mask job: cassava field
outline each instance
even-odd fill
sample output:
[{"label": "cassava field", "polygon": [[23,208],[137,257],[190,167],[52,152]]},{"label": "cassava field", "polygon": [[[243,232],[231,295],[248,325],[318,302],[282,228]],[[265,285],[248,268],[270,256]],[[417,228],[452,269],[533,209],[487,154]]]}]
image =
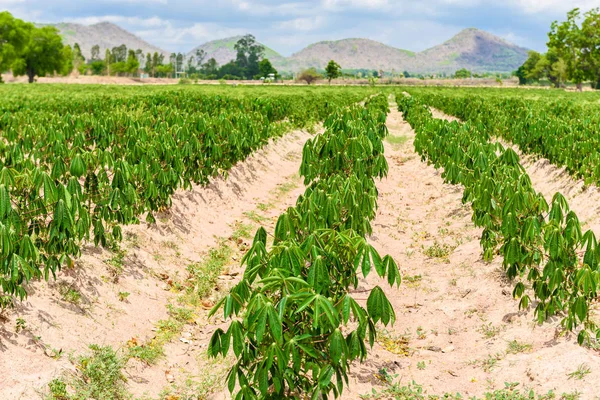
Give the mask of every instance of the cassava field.
[{"label": "cassava field", "polygon": [[0,86],[0,398],[69,400],[170,399],[594,399],[600,397],[600,317],[597,303],[600,281],[599,210],[600,198],[600,95],[537,90],[448,88],[176,86],[168,87],[125,87],[46,85],[26,86]]}]

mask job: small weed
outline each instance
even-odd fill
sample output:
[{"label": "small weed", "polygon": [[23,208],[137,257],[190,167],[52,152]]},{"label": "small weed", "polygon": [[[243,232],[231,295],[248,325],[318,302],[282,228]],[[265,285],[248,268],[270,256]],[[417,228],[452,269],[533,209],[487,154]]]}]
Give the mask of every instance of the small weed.
[{"label": "small weed", "polygon": [[142,345],[133,345],[129,350],[128,357],[136,358],[144,362],[149,365],[154,364],[158,359],[164,355],[164,349],[162,345],[158,341],[154,340],[149,343]]},{"label": "small weed", "polygon": [[417,369],[421,370],[425,370],[426,366],[426,365],[425,361],[421,361],[417,363]]},{"label": "small weed", "polygon": [[118,295],[119,301],[123,302],[126,301],[130,294],[129,292],[119,292]]},{"label": "small weed", "polygon": [[108,271],[113,283],[117,283],[124,270],[124,260],[126,252],[117,245],[113,246],[113,253],[112,257],[105,261]]},{"label": "small weed", "polygon": [[179,246],[173,241],[163,241],[162,245],[166,248],[174,250],[178,250],[179,248]]},{"label": "small weed", "polygon": [[482,327],[478,330],[481,334],[482,333],[485,338],[490,339],[498,335],[501,331],[501,327],[497,326],[493,326],[492,323],[488,323],[490,324],[485,324],[481,326]]},{"label": "small weed", "polygon": [[581,380],[587,375],[591,373],[591,368],[586,364],[580,364],[577,369],[573,372],[566,375],[571,379],[574,379]]},{"label": "small weed", "polygon": [[426,331],[420,326],[418,327],[417,328],[417,332],[416,330],[417,335],[417,339],[422,340],[424,340],[426,337]]},{"label": "small weed", "polygon": [[453,328],[448,328],[448,335],[453,336],[451,335],[455,335],[458,331],[457,329]]},{"label": "small weed", "polygon": [[497,366],[498,361],[502,360],[502,354],[498,353],[495,355],[490,355],[485,359],[477,361],[473,364],[478,365],[482,368],[484,372],[489,373]]},{"label": "small weed", "polygon": [[[64,377],[52,380],[49,384],[49,400],[84,400],[89,399],[122,400],[130,397],[125,386],[126,378],[122,371],[126,363],[126,359],[117,354],[111,347],[102,347],[95,345],[90,345],[91,354],[79,357],[74,361],[76,365],[75,372]],[[71,388],[73,393],[67,393],[67,387]]]},{"label": "small weed", "polygon": [[63,300],[72,304],[78,305],[81,301],[81,294],[77,289],[70,287],[65,284],[63,284],[59,286],[59,292],[61,295]]},{"label": "small weed", "polygon": [[433,245],[424,250],[424,254],[429,257],[443,260],[447,260],[449,255],[451,254],[455,247],[445,244],[441,244],[435,241]]},{"label": "small weed", "polygon": [[292,181],[281,184],[276,188],[276,194],[280,196],[288,193],[298,187],[298,185],[299,177],[295,175]]},{"label": "small weed", "polygon": [[222,272],[223,268],[226,266],[230,259],[233,251],[228,245],[223,242],[221,242],[217,248],[211,249],[208,256],[201,263],[189,265],[187,269],[194,282],[194,286],[189,290],[193,290],[195,297],[201,299],[209,295],[215,287],[218,277]]},{"label": "small weed", "polygon": [[449,283],[451,284],[449,285],[456,287],[457,285],[457,280],[458,279],[454,278],[452,279],[451,279]]},{"label": "small weed", "polygon": [[23,318],[17,318],[16,321],[16,328],[15,326],[16,333],[18,333],[27,329],[26,322]]},{"label": "small weed", "polygon": [[264,212],[268,210],[273,207],[273,204],[271,203],[258,203],[257,205],[257,209]]},{"label": "small weed", "polygon": [[407,136],[403,136],[387,135],[385,139],[387,142],[391,144],[393,149],[396,150],[398,149],[409,140]]},{"label": "small weed", "polygon": [[251,225],[242,223],[238,221],[234,224],[234,231],[230,238],[232,240],[238,244],[244,240],[242,239],[247,239],[252,238],[253,234],[252,230],[253,228]]},{"label": "small weed", "polygon": [[404,335],[400,336],[390,334],[387,330],[377,332],[376,340],[384,349],[392,353],[397,355],[406,356],[410,355],[409,340],[408,336]]},{"label": "small weed", "polygon": [[70,397],[67,391],[67,386],[65,382],[61,379],[54,379],[47,385],[49,386],[50,394],[49,396],[50,400],[69,400]]},{"label": "small weed", "polygon": [[244,215],[249,219],[256,223],[261,224],[269,220],[270,219],[259,214],[255,211],[251,211],[249,212],[245,212]]},{"label": "small weed", "polygon": [[515,354],[527,352],[531,351],[533,347],[531,344],[523,343],[518,342],[517,340],[513,340],[513,341],[508,342],[507,351],[508,354]]},{"label": "small weed", "polygon": [[406,286],[406,287],[411,288],[416,288],[420,286],[422,280],[422,276],[420,275],[414,275],[412,276],[405,276],[403,279]]}]

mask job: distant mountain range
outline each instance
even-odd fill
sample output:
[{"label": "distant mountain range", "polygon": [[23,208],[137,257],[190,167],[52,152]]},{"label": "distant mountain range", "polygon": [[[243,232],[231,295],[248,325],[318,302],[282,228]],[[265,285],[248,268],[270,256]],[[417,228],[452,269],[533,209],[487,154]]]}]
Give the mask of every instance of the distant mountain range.
[{"label": "distant mountain range", "polygon": [[[367,39],[347,39],[314,43],[289,57],[285,57],[265,45],[265,55],[279,71],[294,72],[311,66],[322,70],[332,58],[345,69],[362,69],[418,73],[452,73],[459,69],[464,68],[474,72],[510,72],[517,69],[527,58],[527,49],[515,45],[499,37],[475,28],[470,28],[462,31],[446,42],[421,52],[413,52],[389,46],[379,42]],[[71,23],[55,24],[67,44],[79,43],[85,57],[90,57],[92,45],[100,45],[102,58],[106,49],[124,44],[131,49],[142,49],[144,53],[157,52],[167,55],[171,53],[153,45],[112,23],[104,22],[87,26]],[[206,60],[214,56],[220,66],[234,59],[236,54],[234,46],[241,36],[209,41],[189,51],[188,56],[194,56],[197,50],[202,48],[206,53]]]}]

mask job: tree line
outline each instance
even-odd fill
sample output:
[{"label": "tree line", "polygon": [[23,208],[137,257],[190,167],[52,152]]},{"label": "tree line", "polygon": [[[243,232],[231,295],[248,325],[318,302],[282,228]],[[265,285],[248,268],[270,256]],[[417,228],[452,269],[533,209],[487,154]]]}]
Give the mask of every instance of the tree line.
[{"label": "tree line", "polygon": [[548,80],[554,87],[560,87],[568,81],[575,83],[580,91],[584,82],[591,82],[593,88],[600,89],[600,9],[596,8],[582,14],[580,9],[576,8],[567,13],[567,20],[562,22],[554,21],[548,34],[547,50],[545,54],[530,50],[527,61],[514,73],[519,79],[519,84],[525,84],[542,80]]},{"label": "tree line", "polygon": [[257,79],[271,75],[277,76],[277,71],[268,59],[264,57],[264,47],[258,43],[253,35],[247,35],[238,40],[234,47],[236,51],[236,58],[220,67],[214,58],[207,59],[207,53],[201,49],[197,50],[194,55],[187,58],[181,53],[171,53],[167,60],[163,54],[157,52],[144,54],[143,50],[128,49],[125,44],[105,50],[102,58],[100,45],[94,45],[91,49],[91,57],[86,60],[78,44],[64,45],[58,30],[51,26],[37,26],[14,17],[8,11],[0,12],[0,82],[2,82],[1,72],[12,71],[14,76],[27,75],[29,82],[34,82],[36,76],[57,75],[67,76],[74,71],[84,74],[118,76],[135,76],[144,73],[151,77],[171,77],[184,76],[201,79]]}]

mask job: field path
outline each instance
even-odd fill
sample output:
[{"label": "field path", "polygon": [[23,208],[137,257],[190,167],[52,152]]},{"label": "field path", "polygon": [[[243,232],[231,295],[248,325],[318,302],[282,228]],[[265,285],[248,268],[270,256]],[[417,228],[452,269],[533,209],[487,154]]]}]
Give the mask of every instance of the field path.
[{"label": "field path", "polygon": [[[499,258],[489,265],[481,261],[480,232],[471,221],[471,208],[461,204],[462,191],[461,187],[444,184],[438,171],[422,162],[413,147],[414,132],[394,107],[387,119],[391,137],[386,144],[386,156],[390,167],[388,178],[377,184],[380,194],[378,215],[374,221],[371,241],[381,254],[390,254],[396,259],[403,273],[403,282],[400,288],[389,288],[387,283],[370,276],[364,285],[369,288],[376,284],[384,288],[396,311],[397,319],[393,327],[384,331],[366,362],[354,365],[349,391],[344,394],[344,399],[356,399],[359,395],[384,390],[382,369],[389,380],[402,386],[417,382],[431,395],[460,392],[463,396],[480,396],[487,391],[505,388],[505,382],[518,383],[520,390],[534,388],[537,394],[545,394],[551,389],[558,395],[579,391],[584,399],[595,399],[600,371],[600,359],[596,352],[577,346],[575,336],[558,336],[556,321],[537,326],[533,319],[533,312],[519,312],[517,302],[511,297],[512,285],[504,279]],[[580,379],[568,377],[582,364],[589,366],[591,371]]]}]

